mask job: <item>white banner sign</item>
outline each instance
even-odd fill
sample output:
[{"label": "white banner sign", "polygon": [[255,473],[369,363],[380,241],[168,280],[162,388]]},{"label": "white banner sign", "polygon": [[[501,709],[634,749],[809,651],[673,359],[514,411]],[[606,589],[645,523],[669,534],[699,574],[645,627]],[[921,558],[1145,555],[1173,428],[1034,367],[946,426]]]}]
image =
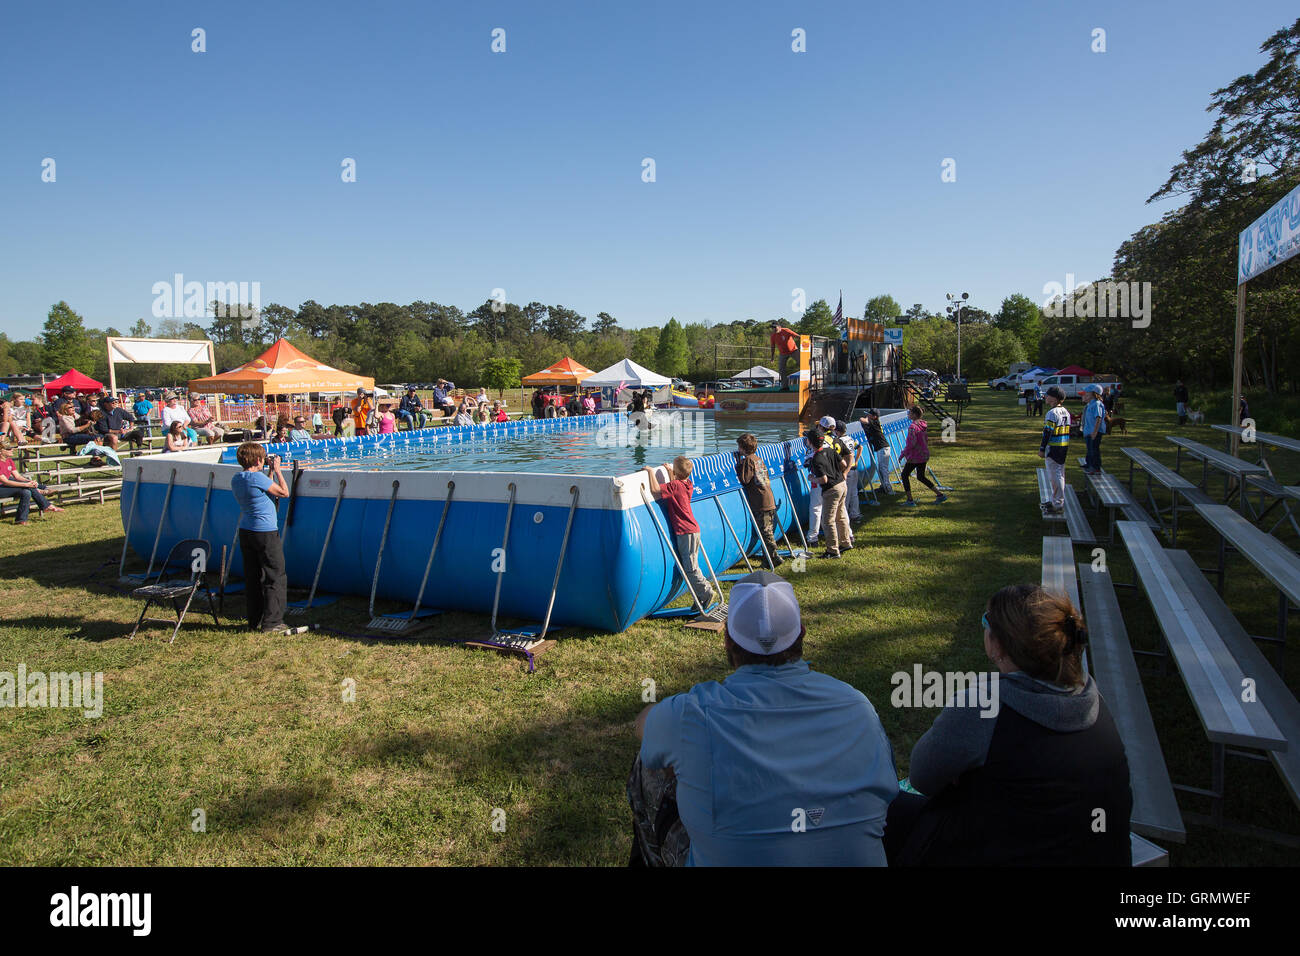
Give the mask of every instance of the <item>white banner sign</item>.
[{"label": "white banner sign", "polygon": [[887,344],[892,344],[901,345],[903,341],[903,330],[900,328],[887,328],[883,330],[884,337],[883,341]]},{"label": "white banner sign", "polygon": [[1239,240],[1238,285],[1242,284],[1300,253],[1300,186],[1297,186],[1240,234]]},{"label": "white banner sign", "polygon": [[167,340],[132,338],[110,338],[108,342],[110,362],[125,364],[158,364],[167,363],[209,365],[209,350],[212,344],[207,340]]}]

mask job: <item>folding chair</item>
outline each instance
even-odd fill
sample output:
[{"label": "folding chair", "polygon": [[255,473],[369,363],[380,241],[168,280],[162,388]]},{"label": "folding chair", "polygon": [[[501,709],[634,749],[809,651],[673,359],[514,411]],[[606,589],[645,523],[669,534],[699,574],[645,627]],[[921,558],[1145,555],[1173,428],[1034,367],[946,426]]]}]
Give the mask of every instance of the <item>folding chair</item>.
[{"label": "folding chair", "polygon": [[154,581],[131,591],[131,597],[145,600],[145,606],[130,636],[134,638],[143,622],[172,624],[171,619],[147,618],[148,610],[156,603],[171,602],[177,615],[170,643],[174,643],[182,623],[198,590],[202,588],[215,624],[220,626],[212,593],[206,581],[212,548],[207,540],[199,539],[187,539],[179,542],[173,547],[159,569]]}]

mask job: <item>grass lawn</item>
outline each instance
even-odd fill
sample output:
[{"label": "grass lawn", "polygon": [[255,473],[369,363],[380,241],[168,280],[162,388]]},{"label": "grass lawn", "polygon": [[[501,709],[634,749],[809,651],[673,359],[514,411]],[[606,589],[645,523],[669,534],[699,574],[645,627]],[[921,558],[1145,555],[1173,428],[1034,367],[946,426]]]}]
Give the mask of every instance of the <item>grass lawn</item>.
[{"label": "grass lawn", "polygon": [[[126,641],[139,605],[88,579],[104,561],[116,562],[123,538],[117,503],[79,506],[24,527],[0,525],[0,670],[104,672],[104,716],[54,709],[0,709],[0,864],[458,864],[624,864],[630,840],[623,785],[636,747],[630,724],[642,705],[643,680],[653,679],[660,697],[727,674],[719,635],[646,620],[618,635],[567,630],[531,676],[520,660],[448,644],[486,633],[485,618],[448,613],[419,638],[365,640],[319,632],[272,640],[236,625],[243,599],[227,602],[228,625],[214,629],[195,612],[173,646],[160,628]],[[866,508],[857,549],[838,562],[810,561],[806,572],[780,571],[794,581],[808,628],[805,653],[813,666],[858,686],[877,706],[895,748],[900,776],[906,773],[910,749],[936,711],[892,708],[890,675],[914,668],[964,671],[986,667],[978,623],[988,595],[1007,583],[1039,580],[1042,523],[1034,477],[1040,423],[1027,419],[1013,395],[979,389],[953,444],[942,444],[932,421],[933,465],[953,491],[945,506]],[[1173,779],[1208,786],[1211,751],[1175,669],[1143,677]],[[1229,818],[1300,833],[1300,819],[1271,764],[1228,758]],[[1191,826],[1187,847],[1171,847],[1174,865],[1295,863],[1295,851]],[[1128,397],[1129,436],[1107,439],[1102,459],[1122,475],[1120,444],[1139,445],[1172,463],[1166,436],[1177,429],[1167,388],[1150,389],[1151,401]],[[1276,594],[1250,565],[1233,558],[1226,598],[1249,631],[1273,632]],[[1135,646],[1154,648],[1158,637],[1142,594],[1124,591],[1120,598]],[[323,624],[359,631],[367,619],[364,599],[348,599],[320,612]],[[1194,515],[1179,542],[1208,564],[1214,543]],[[1133,579],[1121,543],[1106,554],[1117,580]],[[1222,434],[1191,425],[1182,431],[1219,448]],[[1288,647],[1290,684],[1297,690],[1295,636]],[[1182,795],[1184,809],[1206,811],[1204,799]],[[206,833],[190,828],[195,809],[206,814]],[[505,811],[505,832],[492,829],[494,807]],[[355,680],[355,702],[344,702],[342,686]],[[1072,454],[1067,478],[1084,486]]]}]

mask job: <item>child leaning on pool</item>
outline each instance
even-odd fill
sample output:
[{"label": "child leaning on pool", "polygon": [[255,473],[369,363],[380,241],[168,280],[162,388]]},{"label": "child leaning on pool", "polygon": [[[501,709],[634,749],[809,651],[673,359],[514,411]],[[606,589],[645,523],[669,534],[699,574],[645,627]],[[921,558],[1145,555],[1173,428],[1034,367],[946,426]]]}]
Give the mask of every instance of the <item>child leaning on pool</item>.
[{"label": "child leaning on pool", "polygon": [[736,470],[750,508],[758,525],[763,543],[774,567],[784,562],[778,554],[773,533],[776,509],[774,497],[771,490],[767,467],[757,455],[757,440],[753,434],[747,433],[737,439],[738,448]]},{"label": "child leaning on pool", "polygon": [[[250,629],[272,632],[283,632],[287,593],[287,571],[279,534],[275,498],[288,497],[289,489],[282,474],[278,455],[267,457],[265,446],[255,442],[245,442],[237,449],[237,459],[243,470],[232,478],[231,487],[240,508],[238,534],[244,568],[247,615]],[[268,462],[272,473],[268,476],[262,469]]]},{"label": "child leaning on pool", "polygon": [[659,484],[653,467],[648,466],[643,469],[647,474],[651,493],[664,503],[670,531],[674,539],[674,547],[686,573],[689,588],[703,609],[710,607],[715,599],[713,590],[700,571],[698,560],[700,529],[693,515],[691,504],[693,485],[690,478],[693,468],[692,462],[684,456],[678,456],[664,468],[674,477],[664,485]]}]

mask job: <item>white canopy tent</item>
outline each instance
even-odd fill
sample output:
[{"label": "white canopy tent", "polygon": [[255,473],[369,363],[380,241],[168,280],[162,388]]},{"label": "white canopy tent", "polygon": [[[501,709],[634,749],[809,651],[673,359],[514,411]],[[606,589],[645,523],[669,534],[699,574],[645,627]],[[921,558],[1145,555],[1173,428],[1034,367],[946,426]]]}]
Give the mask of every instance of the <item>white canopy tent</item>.
[{"label": "white canopy tent", "polygon": [[672,379],[653,372],[628,359],[625,359],[581,381],[581,388],[617,388],[621,385],[633,388],[657,388],[671,385]]},{"label": "white canopy tent", "polygon": [[780,376],[778,372],[769,368],[760,365],[756,365],[730,377],[731,381],[739,381],[763,379],[769,379],[773,381],[779,381]]}]

